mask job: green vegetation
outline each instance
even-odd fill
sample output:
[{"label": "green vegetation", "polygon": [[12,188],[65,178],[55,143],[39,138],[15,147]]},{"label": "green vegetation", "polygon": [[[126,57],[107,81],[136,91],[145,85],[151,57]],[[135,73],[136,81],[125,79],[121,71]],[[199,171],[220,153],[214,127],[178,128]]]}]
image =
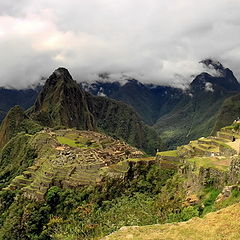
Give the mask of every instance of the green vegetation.
[{"label": "green vegetation", "polygon": [[[35,105],[25,113],[18,106],[12,109],[2,124],[0,134],[1,145],[0,172],[0,229],[0,239],[32,240],[68,239],[95,239],[104,236],[125,226],[138,226],[186,221],[194,217],[201,217],[220,208],[239,201],[240,195],[237,186],[227,198],[219,198],[220,190],[215,189],[218,178],[224,181],[219,175],[227,176],[225,172],[230,161],[223,157],[218,157],[221,153],[221,148],[231,155],[230,146],[224,141],[231,139],[232,133],[240,128],[238,124],[222,129],[219,136],[223,138],[207,139],[202,138],[176,150],[156,153],[158,157],[139,157],[142,153],[131,147],[118,141],[123,139],[132,145],[144,150],[148,153],[155,153],[163,144],[154,129],[144,125],[130,107],[117,101],[99,97],[94,97],[85,93],[71,77],[67,70],[60,68],[48,80],[37,100]],[[170,147],[202,134],[208,133],[216,119],[216,110],[225,96],[218,101],[212,95],[208,98],[205,93],[200,93],[185,102],[179,102],[184,109],[179,114],[167,115],[164,122],[159,121],[157,127],[161,127],[167,137],[172,136],[168,143]],[[89,131],[79,132],[75,129],[98,130],[111,135],[114,139]],[[214,101],[213,109],[205,112],[206,106],[210,106]],[[193,198],[188,194],[201,189],[202,193],[197,192]],[[174,117],[175,124],[170,127],[165,126],[172,122]],[[199,106],[198,100],[206,99],[203,104]],[[54,127],[56,131],[49,128],[44,128],[40,125]],[[63,126],[77,128],[64,130]],[[235,137],[240,137],[236,132]],[[208,169],[213,167],[214,171]]]},{"label": "green vegetation", "polygon": [[221,209],[229,206],[240,202],[240,191],[236,189],[232,190],[230,197],[225,198],[225,199],[214,204],[215,209]]},{"label": "green vegetation", "polygon": [[[172,179],[173,173],[171,170],[165,170],[161,169],[156,165],[141,167],[141,174],[129,180],[119,180],[109,179],[99,186],[92,186],[80,188],[76,191],[70,189],[66,190],[61,189],[55,186],[49,189],[47,194],[45,203],[39,203],[28,200],[16,192],[14,195],[9,195],[10,191],[0,194],[0,211],[2,214],[0,218],[0,239],[45,239],[53,239],[49,236],[54,236],[54,239],[91,239],[95,237],[103,236],[116,230],[125,225],[139,225],[152,224],[166,221],[169,215],[175,210],[175,206],[178,206],[181,212],[181,202],[183,201],[184,191],[176,191],[179,187],[181,182],[177,176]],[[168,204],[161,207],[162,195],[160,192],[164,192]],[[178,196],[173,202],[171,199],[174,194]],[[167,193],[167,189],[172,189],[170,194]],[[18,225],[19,221],[21,221],[22,225]],[[18,197],[14,198],[17,193]]]},{"label": "green vegetation", "polygon": [[239,220],[240,216],[240,204],[236,204],[220,211],[208,214],[203,218],[194,218],[187,222],[160,225],[160,224],[150,226],[136,227],[127,227],[105,238],[107,240],[120,240],[125,239],[150,240],[154,239],[161,240],[180,240],[184,239],[193,240],[199,239],[197,240],[220,240],[225,239],[238,240],[240,237],[240,231],[239,233],[240,224]]},{"label": "green vegetation", "polygon": [[[0,191],[0,239],[32,239],[36,240],[53,239],[92,239],[102,237],[125,226],[139,225],[138,226],[186,221],[194,217],[203,216],[207,213],[236,202],[240,199],[238,192],[233,192],[231,197],[221,202],[216,203],[216,199],[220,191],[212,188],[204,189],[199,198],[200,200],[193,205],[186,203],[187,192],[185,178],[173,170],[162,167],[153,157],[131,158],[110,165],[101,169],[100,173],[93,169],[77,169],[72,167],[71,163],[67,162],[56,167],[51,164],[51,160],[56,161],[56,156],[62,157],[66,155],[56,155],[57,151],[53,146],[59,147],[59,143],[67,145],[73,148],[91,148],[95,146],[100,148],[100,145],[108,146],[112,144],[110,139],[104,138],[102,143],[95,137],[96,142],[77,131],[78,130],[59,130],[54,132],[50,130],[42,131],[34,135],[27,134],[22,132],[13,137],[2,150],[2,167],[1,172],[3,181],[1,186],[6,187],[14,177],[11,183],[22,187],[20,191]],[[217,158],[211,157],[193,157],[185,160],[198,167],[213,168],[220,170],[226,170],[225,165],[219,164]],[[178,151],[159,152],[159,156],[172,157],[178,157]],[[84,183],[85,187],[77,186],[75,190],[67,188],[80,182]],[[101,172],[103,177],[100,184],[95,184],[95,180]],[[23,196],[27,194],[42,201],[37,202]],[[65,189],[58,188],[62,181],[65,185]],[[37,164],[32,164],[38,153]],[[211,186],[211,179],[208,179],[208,186]],[[199,144],[206,148],[209,144]],[[70,155],[68,149],[64,154]],[[69,175],[70,171],[74,174]],[[11,164],[13,159],[14,165]],[[130,155],[130,151],[126,153]],[[7,169],[7,173],[3,172]]]},{"label": "green vegetation", "polygon": [[59,68],[52,74],[46,82],[33,107],[26,112],[26,115],[43,126],[51,127],[60,126],[65,126],[71,128],[75,127],[76,129],[85,130],[96,130],[101,131],[117,139],[122,139],[133,146],[143,150],[149,154],[155,154],[156,149],[162,149],[162,143],[160,138],[154,129],[144,124],[131,107],[121,102],[107,98],[93,96],[83,91],[80,87],[72,78],[67,69]]},{"label": "green vegetation", "polygon": [[176,150],[174,150],[172,151],[158,152],[157,155],[162,156],[177,157],[178,155]]},{"label": "green vegetation", "polygon": [[240,110],[240,94],[237,94],[237,95],[230,97],[226,99],[221,107],[217,116],[217,120],[215,124],[213,133],[214,133],[223,127],[227,126],[232,124],[234,120],[238,119]]},{"label": "green vegetation", "polygon": [[35,149],[33,149],[29,143],[29,141],[30,137],[24,134],[18,134],[17,136],[13,138],[6,144],[1,153],[0,164],[0,188],[6,187],[12,179],[18,175],[19,175],[28,167],[32,165],[34,160],[37,156]]},{"label": "green vegetation", "polygon": [[219,190],[212,188],[209,188],[205,189],[201,196],[204,207],[204,208],[201,214],[203,216],[210,212],[215,211],[216,209],[214,205],[215,203],[215,201],[220,192]]},{"label": "green vegetation", "polygon": [[228,165],[222,165],[218,164],[218,160],[220,163],[220,160],[215,159],[217,158],[211,157],[192,157],[194,158],[190,158],[186,160],[188,161],[195,164],[200,167],[209,168],[214,168],[224,171],[226,171],[228,167]]},{"label": "green vegetation", "polygon": [[[171,109],[168,113],[164,115],[155,123],[154,128],[159,134],[163,142],[167,147],[169,149],[173,149],[180,145],[187,144],[191,140],[204,136],[204,137],[209,136],[212,132],[216,122],[218,118],[218,111],[221,107],[225,99],[232,95],[229,93],[225,93],[224,95],[219,92],[215,92],[214,94],[207,92],[198,90],[196,92],[194,91],[193,97],[189,97],[185,96],[176,104]],[[225,126],[230,123],[223,125]]]},{"label": "green vegetation", "polygon": [[57,139],[58,140],[60,144],[65,144],[71,147],[86,148],[94,148],[99,146],[95,143],[93,143],[87,139],[85,139],[78,137],[76,139],[76,135],[73,135],[72,138],[68,136],[63,136],[65,137],[58,136]]}]

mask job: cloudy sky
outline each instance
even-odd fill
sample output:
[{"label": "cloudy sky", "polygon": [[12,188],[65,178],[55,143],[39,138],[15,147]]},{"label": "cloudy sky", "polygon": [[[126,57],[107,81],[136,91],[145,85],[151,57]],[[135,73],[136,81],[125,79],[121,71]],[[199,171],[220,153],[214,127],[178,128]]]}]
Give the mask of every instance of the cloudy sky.
[{"label": "cloudy sky", "polygon": [[82,81],[95,79],[98,72],[109,72],[113,78],[117,78],[122,74],[138,78],[142,81],[181,86],[190,80],[192,75],[199,74],[203,70],[198,61],[209,57],[217,59],[232,70],[240,80],[240,0],[234,0],[108,0],[0,0],[0,86],[8,86],[18,88],[23,88],[35,83],[43,76],[48,77],[56,67],[62,66],[68,68],[75,79]]}]

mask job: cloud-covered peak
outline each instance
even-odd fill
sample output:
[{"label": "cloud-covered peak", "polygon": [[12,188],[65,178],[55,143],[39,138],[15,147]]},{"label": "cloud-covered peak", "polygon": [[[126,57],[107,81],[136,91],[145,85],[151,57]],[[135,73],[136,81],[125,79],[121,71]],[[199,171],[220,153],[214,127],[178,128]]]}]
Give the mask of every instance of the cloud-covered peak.
[{"label": "cloud-covered peak", "polygon": [[205,59],[199,62],[205,65],[207,67],[211,69],[214,68],[216,70],[224,70],[224,67],[223,66],[219,61],[208,58],[206,59]]}]

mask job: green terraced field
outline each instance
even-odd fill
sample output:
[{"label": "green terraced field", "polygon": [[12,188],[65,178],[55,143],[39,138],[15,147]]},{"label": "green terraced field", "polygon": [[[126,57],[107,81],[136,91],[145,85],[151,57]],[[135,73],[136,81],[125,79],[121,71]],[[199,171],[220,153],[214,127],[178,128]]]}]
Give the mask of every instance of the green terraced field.
[{"label": "green terraced field", "polygon": [[158,152],[157,155],[160,156],[166,156],[173,157],[177,157],[178,155],[176,150],[171,150],[173,151]]},{"label": "green terraced field", "polygon": [[225,171],[228,167],[228,163],[226,161],[226,165],[222,164],[223,160],[222,161],[217,159],[213,157],[195,157],[187,159],[187,161],[192,163],[196,163],[197,166],[207,168],[214,168]]}]

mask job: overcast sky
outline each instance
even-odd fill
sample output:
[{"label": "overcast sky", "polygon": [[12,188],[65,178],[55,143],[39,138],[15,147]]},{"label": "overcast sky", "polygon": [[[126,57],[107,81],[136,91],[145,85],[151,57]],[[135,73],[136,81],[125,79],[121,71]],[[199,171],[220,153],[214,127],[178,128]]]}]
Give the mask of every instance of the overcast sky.
[{"label": "overcast sky", "polygon": [[202,66],[198,62],[203,59],[209,57],[217,59],[234,71],[235,75],[240,79],[240,0],[120,0],[0,0],[0,86],[9,86],[19,88],[23,88],[38,81],[41,76],[48,77],[55,68],[62,66],[68,68],[74,78],[80,81],[93,80],[99,72],[109,72],[116,79],[122,74],[135,77],[144,82],[151,82],[179,86],[190,81],[191,75],[195,75],[203,71]]}]

